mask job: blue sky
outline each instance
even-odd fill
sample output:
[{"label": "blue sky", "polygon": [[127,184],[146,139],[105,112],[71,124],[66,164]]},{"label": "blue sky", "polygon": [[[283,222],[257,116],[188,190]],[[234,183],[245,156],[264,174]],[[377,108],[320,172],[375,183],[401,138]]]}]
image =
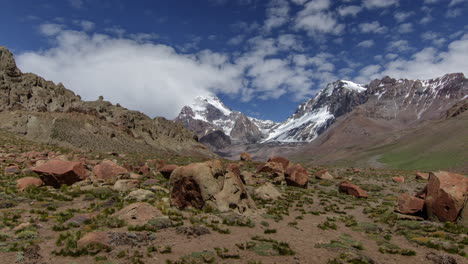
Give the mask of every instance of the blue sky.
[{"label": "blue sky", "polygon": [[112,102],[156,116],[175,117],[183,105],[189,104],[195,95],[215,93],[231,108],[259,118],[283,121],[293,112],[298,104],[310,98],[329,82],[345,78],[362,84],[387,75],[397,78],[430,79],[451,72],[468,73],[468,21],[465,16],[468,6],[468,0],[191,0],[151,1],[95,0],[5,0],[0,11],[0,45],[6,46],[13,52],[22,71],[36,73],[55,82],[60,82],[87,100],[95,100],[100,94]]}]

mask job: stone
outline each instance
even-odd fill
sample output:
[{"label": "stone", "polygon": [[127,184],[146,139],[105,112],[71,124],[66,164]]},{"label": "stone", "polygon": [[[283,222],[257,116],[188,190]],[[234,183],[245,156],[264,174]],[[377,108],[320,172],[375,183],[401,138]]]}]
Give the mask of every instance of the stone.
[{"label": "stone", "polygon": [[202,163],[193,163],[186,166],[180,167],[173,171],[170,180],[170,194],[171,204],[181,209],[193,207],[192,208],[202,209],[208,207],[212,207],[222,212],[233,211],[240,214],[246,213],[256,208],[255,204],[248,193],[242,181],[238,175],[230,171],[226,172],[220,160],[215,160]]},{"label": "stone", "polygon": [[138,189],[131,192],[127,195],[125,199],[128,200],[132,200],[141,201],[150,199],[154,197],[156,195],[152,192],[147,190],[142,189]]},{"label": "stone", "polygon": [[396,183],[403,183],[405,180],[403,176],[398,176],[396,177],[392,177],[392,181]]},{"label": "stone", "polygon": [[398,199],[398,203],[396,211],[403,214],[415,214],[420,213],[423,211],[424,205],[424,200],[420,198],[415,197],[405,193],[399,195]]},{"label": "stone", "polygon": [[160,184],[160,181],[156,179],[149,179],[145,180],[142,184],[144,186],[151,186],[155,185]]},{"label": "stone", "polygon": [[112,215],[119,219],[124,221],[129,225],[144,225],[150,220],[154,218],[163,216],[160,210],[153,206],[147,203],[141,202],[136,202],[138,203],[133,203],[123,208],[117,212]]},{"label": "stone", "polygon": [[362,198],[366,198],[368,197],[367,192],[363,190],[359,187],[349,182],[345,181],[344,181],[340,183],[339,187],[339,191],[340,193],[344,193],[355,197]]},{"label": "stone", "polygon": [[417,172],[415,175],[415,179],[422,180],[428,180],[429,178],[429,173]]},{"label": "stone", "polygon": [[281,164],[283,168],[283,170],[285,170],[289,167],[290,161],[287,159],[283,157],[275,156],[276,157],[271,157],[266,161],[269,162],[273,162]]},{"label": "stone", "polygon": [[118,180],[114,183],[113,188],[113,190],[120,192],[126,192],[136,188],[139,185],[140,181],[136,180]]},{"label": "stone", "polygon": [[318,179],[327,180],[331,180],[335,178],[326,170],[321,170],[315,173],[315,177]]},{"label": "stone", "polygon": [[256,173],[269,173],[271,178],[277,177],[279,175],[284,174],[285,171],[283,167],[280,163],[274,162],[268,162],[264,164],[257,167]]},{"label": "stone", "polygon": [[86,173],[83,165],[79,162],[57,160],[53,159],[39,166],[32,168],[33,171],[38,174],[45,185],[52,186],[55,188],[59,188],[63,184],[67,185],[71,185],[76,182],[84,180],[86,177]]},{"label": "stone", "polygon": [[441,254],[432,252],[428,252],[426,255],[426,259],[431,261],[435,264],[457,264],[457,261],[451,256],[447,254]]},{"label": "stone", "polygon": [[238,164],[232,163],[230,163],[226,168],[227,171],[230,171],[234,173],[238,176],[240,177],[241,173],[240,169]]},{"label": "stone", "polygon": [[18,174],[21,170],[19,166],[19,165],[14,164],[16,165],[12,165],[5,168],[4,171],[5,173],[9,173]]},{"label": "stone", "polygon": [[21,192],[25,190],[27,187],[32,185],[33,186],[39,187],[43,185],[44,185],[44,183],[41,179],[33,177],[23,177],[25,178],[18,179],[16,182],[16,186],[17,190]]},{"label": "stone", "polygon": [[309,180],[309,172],[299,164],[298,164],[290,166],[286,171],[285,175],[285,179],[288,186],[291,186],[303,188],[307,188]]},{"label": "stone", "polygon": [[430,172],[427,187],[425,202],[428,218],[432,220],[438,220],[444,222],[449,221],[453,222],[457,220],[458,215],[465,206],[466,196],[468,192],[468,178],[460,174],[442,171],[431,173]]},{"label": "stone", "polygon": [[273,184],[266,182],[268,183],[266,183],[254,190],[254,192],[255,196],[263,200],[275,200],[279,199],[282,195],[274,186]]},{"label": "stone", "polygon": [[96,179],[109,180],[113,180],[117,178],[117,176],[123,174],[128,173],[128,170],[123,167],[118,165],[112,161],[108,160],[104,160],[101,164],[97,165],[93,168],[93,172],[94,176]]},{"label": "stone", "polygon": [[251,155],[250,154],[246,152],[242,152],[240,155],[240,160],[243,161],[249,162],[252,161]]},{"label": "stone", "polygon": [[145,164],[145,165],[140,166],[138,169],[138,173],[142,175],[146,176],[150,175],[151,171],[151,170],[149,166]]},{"label": "stone", "polygon": [[178,168],[178,166],[176,165],[170,164],[172,165],[166,165],[159,170],[159,171],[163,176],[164,178],[169,179],[171,174],[174,170]]}]

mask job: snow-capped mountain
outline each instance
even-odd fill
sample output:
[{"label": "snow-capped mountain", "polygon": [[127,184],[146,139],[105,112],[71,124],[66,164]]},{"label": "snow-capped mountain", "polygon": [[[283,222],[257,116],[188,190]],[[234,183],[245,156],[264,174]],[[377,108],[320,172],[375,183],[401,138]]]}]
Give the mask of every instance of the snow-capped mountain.
[{"label": "snow-capped mountain", "polygon": [[[462,73],[456,73],[429,80],[412,80],[402,79],[398,80],[387,77],[375,80],[365,85],[356,84],[350,81],[340,80],[329,84],[320,91],[311,99],[299,105],[295,112],[286,121],[279,123],[255,119],[229,109],[215,96],[198,96],[191,105],[184,107],[176,120],[202,138],[216,131],[221,131],[235,143],[262,143],[279,142],[284,143],[311,142],[327,130],[338,118],[351,112],[355,113],[357,111],[372,119],[389,121],[397,127],[404,128],[411,125],[439,118],[455,104],[468,98],[468,81]],[[218,132],[200,141],[216,141],[218,146],[225,146],[228,138],[222,137]]]},{"label": "snow-capped mountain", "polygon": [[309,142],[313,140],[331,125],[336,118],[352,110],[355,106],[365,102],[365,95],[366,88],[360,85],[349,81],[340,80],[329,84],[323,89],[313,98],[301,104],[297,109],[294,114],[289,117],[286,121],[272,128],[268,136],[263,142],[269,142],[273,141],[284,142]]},{"label": "snow-capped mountain", "polygon": [[[207,96],[197,96],[190,105],[183,107],[180,113],[175,120],[181,123],[190,130],[194,131],[201,140],[205,137],[211,139],[208,141],[215,141],[220,142],[221,134],[217,133],[210,135],[216,131],[220,131],[229,136],[233,143],[255,143],[263,140],[266,134],[273,126],[278,124],[268,120],[261,120],[249,117],[237,111],[233,111],[227,107],[214,95]],[[224,140],[223,142],[228,142]]]}]

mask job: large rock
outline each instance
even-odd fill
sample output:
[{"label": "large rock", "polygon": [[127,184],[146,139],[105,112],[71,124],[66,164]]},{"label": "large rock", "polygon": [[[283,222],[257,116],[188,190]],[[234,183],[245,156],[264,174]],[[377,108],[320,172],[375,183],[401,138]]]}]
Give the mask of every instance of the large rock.
[{"label": "large rock", "polygon": [[138,203],[133,203],[125,207],[119,211],[114,214],[115,217],[124,221],[130,225],[144,225],[150,220],[154,218],[163,216],[160,210],[155,207],[150,205],[151,204],[140,202],[136,202]]},{"label": "large rock", "polygon": [[404,183],[405,179],[403,176],[395,176],[397,177],[392,177],[392,181],[396,183]]},{"label": "large rock", "polygon": [[101,164],[97,165],[93,168],[93,173],[95,177],[95,178],[105,180],[111,180],[116,179],[117,176],[121,174],[128,173],[128,170],[124,168],[109,160],[104,160]]},{"label": "large rock", "polygon": [[180,167],[173,171],[170,180],[170,192],[171,204],[181,209],[189,207],[200,209],[207,207],[213,207],[222,212],[231,210],[238,213],[245,213],[251,209],[255,209],[255,204],[248,193],[239,176],[235,173],[226,171],[219,160],[216,160],[203,163],[195,163]]},{"label": "large rock", "polygon": [[39,187],[43,185],[44,185],[44,183],[41,179],[32,177],[23,177],[25,178],[18,179],[16,182],[16,186],[17,190],[21,192],[25,190],[28,186],[34,186]]},{"label": "large rock", "polygon": [[60,187],[62,184],[71,185],[76,182],[86,179],[86,174],[83,165],[79,162],[56,160],[54,159],[32,169],[35,173],[39,174],[42,181],[47,185],[52,186],[56,188]]},{"label": "large rock", "polygon": [[96,232],[91,232],[86,234],[81,238],[77,241],[77,247],[80,248],[84,248],[97,245],[108,248],[111,246],[111,240],[107,232],[98,231]]},{"label": "large rock", "polygon": [[242,152],[240,155],[240,160],[243,161],[248,161],[246,162],[252,161],[251,155],[250,154],[246,152]]},{"label": "large rock", "polygon": [[153,192],[146,190],[142,189],[138,189],[131,192],[127,195],[125,199],[128,200],[132,200],[141,201],[148,200],[155,197],[155,195]]},{"label": "large rock", "polygon": [[287,185],[297,187],[303,188],[307,188],[309,179],[309,174],[307,170],[297,163],[296,165],[291,166],[287,169],[285,174],[285,178]]},{"label": "large rock", "polygon": [[281,164],[283,168],[283,170],[285,170],[289,167],[290,161],[287,159],[283,157],[276,156],[274,157],[269,158],[267,162],[275,162]]},{"label": "large rock", "polygon": [[425,205],[427,210],[428,218],[432,220],[447,221],[456,221],[459,214],[464,207],[468,190],[468,178],[460,174],[441,171],[434,173],[430,173],[426,191]]},{"label": "large rock", "polygon": [[404,193],[405,194],[400,194],[398,198],[398,205],[396,211],[403,214],[415,214],[420,213],[423,211],[424,205],[424,200],[416,197],[414,197],[408,194]]},{"label": "large rock", "polygon": [[339,187],[339,191],[340,193],[344,193],[355,197],[362,198],[366,198],[368,197],[367,192],[362,189],[359,187],[349,182],[345,181],[344,181],[340,183]]},{"label": "large rock", "polygon": [[326,170],[321,170],[315,173],[315,177],[318,179],[332,180],[334,177]]},{"label": "large rock", "polygon": [[263,200],[276,200],[280,198],[281,197],[281,193],[274,187],[274,185],[268,182],[254,190],[254,192],[255,196]]}]

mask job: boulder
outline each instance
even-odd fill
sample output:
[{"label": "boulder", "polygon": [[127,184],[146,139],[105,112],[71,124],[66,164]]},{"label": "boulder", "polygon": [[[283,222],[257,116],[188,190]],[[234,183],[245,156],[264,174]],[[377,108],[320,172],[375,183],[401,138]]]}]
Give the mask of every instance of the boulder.
[{"label": "boulder", "polygon": [[428,180],[429,178],[429,173],[417,172],[415,175],[415,179],[422,180]]},{"label": "boulder", "polygon": [[20,172],[21,170],[19,166],[19,165],[14,164],[16,165],[11,165],[5,168],[4,171],[5,173],[9,173],[16,174]]},{"label": "boulder", "polygon": [[403,183],[405,180],[403,176],[398,176],[396,177],[392,177],[392,181],[396,183]]},{"label": "boulder", "polygon": [[362,198],[366,198],[368,197],[367,192],[362,189],[359,187],[349,182],[345,181],[344,181],[340,183],[339,187],[339,191],[340,193],[344,193],[355,197]]},{"label": "boulder", "polygon": [[240,175],[240,177],[242,181],[245,185],[252,185],[257,184],[257,182],[255,178],[254,179],[254,174],[247,171],[242,171]]},{"label": "boulder", "polygon": [[307,188],[309,179],[309,174],[307,170],[297,163],[296,165],[291,166],[286,170],[285,177],[286,182],[288,186],[293,186],[303,188]]},{"label": "boulder", "polygon": [[109,180],[113,180],[117,178],[117,176],[123,174],[128,173],[128,170],[123,167],[118,165],[112,161],[108,160],[104,160],[101,164],[97,165],[93,168],[93,173],[96,179]]},{"label": "boulder", "polygon": [[276,156],[274,157],[272,157],[267,160],[267,162],[271,162],[280,163],[282,165],[283,169],[284,170],[285,170],[289,167],[290,161],[287,159],[282,157]]},{"label": "boulder", "polygon": [[171,174],[174,170],[178,168],[178,166],[176,165],[170,164],[172,165],[166,165],[159,170],[159,171],[163,176],[164,178],[169,179]]},{"label": "boulder", "polygon": [[21,192],[25,190],[27,187],[32,185],[38,187],[39,187],[45,184],[44,183],[41,179],[33,177],[23,177],[25,178],[18,179],[16,182],[16,186],[17,190]]},{"label": "boulder", "polygon": [[32,169],[35,173],[39,174],[41,179],[44,183],[46,185],[52,186],[58,189],[62,184],[71,185],[76,182],[86,179],[86,173],[83,165],[79,162],[66,161],[58,160],[54,159]]},{"label": "boulder", "polygon": [[163,216],[160,210],[155,207],[150,205],[151,204],[140,202],[136,202],[138,203],[133,203],[123,208],[119,211],[115,213],[114,212],[114,216],[130,225],[144,225],[150,220],[154,218]]},{"label": "boulder", "polygon": [[227,165],[226,170],[227,171],[233,172],[234,173],[238,176],[240,177],[241,173],[240,169],[238,164],[232,163],[231,163]]},{"label": "boulder", "polygon": [[247,191],[239,176],[231,171],[226,172],[219,160],[215,160],[202,163],[195,163],[180,167],[173,171],[170,180],[170,196],[171,204],[181,209],[189,207],[200,209],[208,207],[212,207],[222,212],[231,211],[242,214],[256,208],[254,203]]},{"label": "boulder", "polygon": [[146,164],[143,165],[138,168],[138,173],[142,175],[146,176],[150,175],[151,170],[149,166]]},{"label": "boulder", "polygon": [[425,202],[428,218],[432,220],[438,220],[443,222],[450,221],[456,221],[458,216],[465,205],[466,195],[468,192],[468,178],[460,174],[442,171],[434,173],[430,173],[427,188]]},{"label": "boulder", "polygon": [[404,214],[415,214],[420,213],[423,211],[424,205],[424,200],[420,198],[414,197],[408,194],[404,193],[405,194],[400,194],[398,198],[398,204],[396,210],[398,212]]},{"label": "boulder", "polygon": [[272,175],[272,178],[284,173],[285,171],[283,167],[280,163],[274,162],[268,162],[264,164],[257,167],[256,173],[268,173]]},{"label": "boulder", "polygon": [[125,199],[128,200],[132,200],[141,201],[150,199],[154,197],[156,195],[152,192],[147,190],[142,189],[138,189],[131,192],[127,195]]},{"label": "boulder", "polygon": [[241,161],[245,161],[249,162],[252,161],[251,155],[250,154],[246,152],[242,152],[240,155],[240,159]]},{"label": "boulder", "polygon": [[120,192],[126,192],[136,188],[138,185],[140,181],[136,180],[118,180],[114,183],[113,188],[113,190]]},{"label": "boulder", "polygon": [[326,170],[321,170],[315,173],[315,177],[318,179],[327,180],[331,180],[335,178]]},{"label": "boulder", "polygon": [[254,190],[254,192],[255,196],[263,200],[276,200],[280,198],[281,197],[281,193],[274,187],[274,185],[268,182],[266,183]]}]

